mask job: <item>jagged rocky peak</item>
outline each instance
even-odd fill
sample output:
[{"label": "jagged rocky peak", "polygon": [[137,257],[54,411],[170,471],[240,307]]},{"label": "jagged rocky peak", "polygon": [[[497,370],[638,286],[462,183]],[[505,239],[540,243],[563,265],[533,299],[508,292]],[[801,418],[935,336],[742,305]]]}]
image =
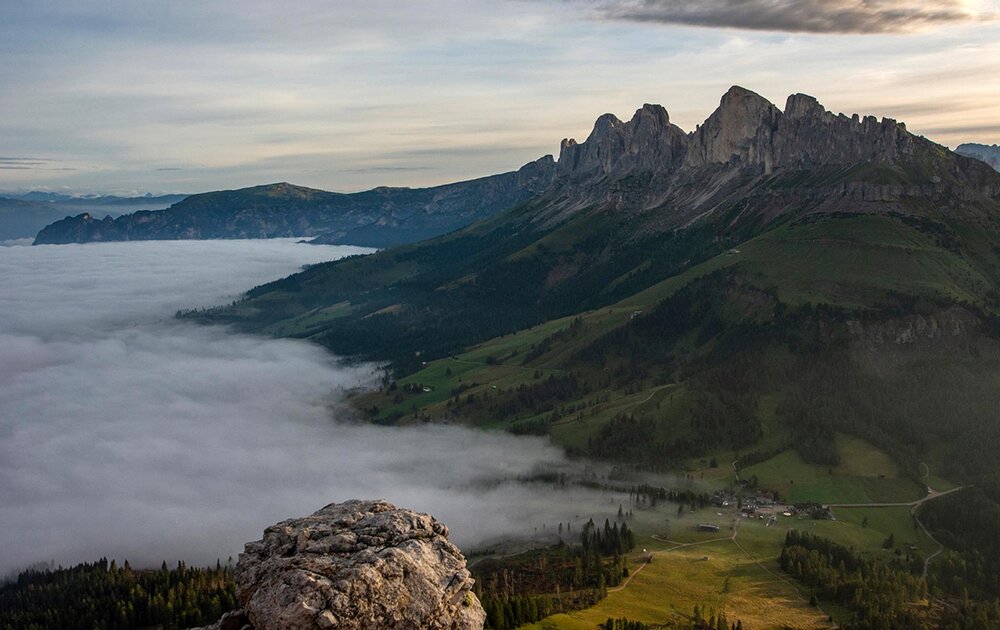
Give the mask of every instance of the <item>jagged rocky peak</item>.
[{"label": "jagged rocky peak", "polygon": [[686,162],[687,166],[702,166],[708,164],[738,162],[745,164],[765,164],[765,169],[770,170],[770,156],[767,150],[781,114],[775,106],[762,96],[739,86],[733,86],[723,95],[719,106],[699,128],[691,134],[690,144]]},{"label": "jagged rocky peak", "polygon": [[815,97],[805,94],[797,93],[790,95],[787,99],[783,114],[790,119],[814,118],[825,119],[832,119],[833,115],[823,107]]},{"label": "jagged rocky peak", "polygon": [[559,175],[573,177],[604,175],[637,171],[660,171],[672,169],[683,155],[685,148],[685,133],[670,121],[668,112],[660,105],[646,104],[637,110],[628,122],[623,122],[612,114],[604,114],[598,118],[592,131],[585,142],[579,143],[572,139],[562,140],[558,169]]},{"label": "jagged rocky peak", "polygon": [[668,112],[659,105],[643,105],[627,123],[610,113],[599,117],[586,141],[582,143],[569,139],[563,141],[557,167],[559,176],[575,180],[596,176],[621,175],[644,171],[664,175],[682,169],[696,169],[718,165],[766,173],[778,168],[806,168],[827,164],[854,164],[862,162],[892,161],[912,154],[917,143],[926,141],[909,134],[903,124],[887,118],[836,115],[829,111],[813,96],[797,93],[788,97],[783,111],[759,94],[739,86],[733,86],[721,97],[719,107],[689,135],[670,122]]},{"label": "jagged rocky peak", "polygon": [[204,630],[302,630],[329,628],[357,630],[376,628],[387,630],[482,630],[486,614],[472,591],[473,582],[462,553],[448,539],[448,528],[430,516],[399,508],[384,501],[353,501],[329,505],[307,517],[286,520],[267,528],[261,540],[247,543],[236,567],[237,596],[242,607]]}]

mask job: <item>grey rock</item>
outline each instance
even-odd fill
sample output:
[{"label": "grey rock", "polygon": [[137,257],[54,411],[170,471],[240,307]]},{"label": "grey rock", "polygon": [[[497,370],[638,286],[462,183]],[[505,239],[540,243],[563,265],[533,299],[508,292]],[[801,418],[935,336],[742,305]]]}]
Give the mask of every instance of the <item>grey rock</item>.
[{"label": "grey rock", "polygon": [[688,167],[696,167],[714,163],[718,164],[737,163],[747,165],[763,164],[767,172],[772,168],[774,137],[781,113],[775,106],[759,95],[743,88],[734,85],[722,98],[719,106],[689,138],[690,146],[686,162]]},{"label": "grey rock", "polygon": [[480,630],[485,624],[485,612],[471,589],[474,584],[461,551],[448,540],[448,527],[429,516],[398,508],[384,501],[351,501],[326,506],[310,516],[287,520],[267,528],[261,540],[248,543],[236,566],[237,595],[243,608],[210,628],[230,630],[242,629],[244,621],[254,630],[307,630],[318,628],[409,630],[428,629],[451,630]]},{"label": "grey rock", "polygon": [[876,350],[887,345],[901,346],[969,336],[979,328],[980,322],[974,314],[961,307],[953,306],[931,314],[912,314],[897,318],[872,322],[853,320],[847,321],[847,329],[853,341],[859,342],[861,347],[868,350]]},{"label": "grey rock", "polygon": [[960,200],[969,212],[1000,197],[1000,179],[985,164],[961,156],[909,131],[894,119],[830,113],[812,96],[797,93],[788,97],[784,111],[750,90],[735,85],[722,97],[718,108],[695,130],[687,134],[669,121],[668,112],[658,105],[645,105],[626,123],[609,113],[600,117],[586,141],[563,140],[554,183],[534,205],[544,209],[534,220],[549,228],[578,212],[619,211],[643,234],[681,230],[726,213],[733,227],[744,221],[757,226],[787,214],[878,213],[913,214],[912,199],[924,199],[930,207],[944,207]]},{"label": "grey rock", "polygon": [[635,113],[630,121],[624,123],[612,114],[605,114],[598,118],[590,135],[584,143],[578,144],[575,140],[567,139],[562,142],[557,172],[559,176],[575,179],[582,177],[605,176],[612,174],[624,174],[635,171],[644,172],[670,170],[678,165],[685,152],[686,134],[678,127],[670,122],[668,113],[662,106],[646,104]]}]

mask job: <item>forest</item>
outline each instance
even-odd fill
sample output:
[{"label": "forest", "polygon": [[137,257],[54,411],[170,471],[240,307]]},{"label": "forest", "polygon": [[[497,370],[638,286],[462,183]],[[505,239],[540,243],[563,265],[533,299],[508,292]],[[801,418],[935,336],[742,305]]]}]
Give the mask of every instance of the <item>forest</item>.
[{"label": "forest", "polygon": [[894,630],[901,628],[916,630],[988,630],[1000,626],[1000,603],[997,599],[971,600],[967,594],[956,604],[938,598],[928,590],[917,569],[900,557],[889,559],[861,555],[847,547],[807,533],[790,530],[778,561],[783,570],[812,590],[821,600],[835,602],[851,611],[851,618],[844,630]]},{"label": "forest", "polygon": [[113,560],[102,559],[96,562],[80,564],[69,568],[35,569],[23,572],[12,582],[0,587],[0,630],[44,630],[53,628],[87,630],[101,629],[114,630],[160,627],[169,630],[209,624],[237,605],[232,566],[219,563],[213,568],[191,568],[181,562],[169,569],[165,561],[159,570],[134,570],[127,561],[120,566]]},{"label": "forest", "polygon": [[995,476],[976,479],[975,485],[927,503],[921,507],[920,516],[935,538],[950,549],[939,559],[935,559],[928,577],[933,586],[945,593],[965,599],[971,594],[981,599],[994,599],[1000,597],[1000,481]]},{"label": "forest", "polygon": [[[604,598],[608,588],[618,585],[629,574],[625,555],[635,547],[635,539],[622,514],[614,523],[607,519],[601,528],[591,519],[579,531],[578,545],[561,544],[515,556],[497,559],[489,558],[474,565],[473,574],[476,580],[475,591],[487,613],[487,628],[505,630],[536,621],[552,614],[585,608]],[[572,525],[559,523],[559,534],[572,540]]]}]

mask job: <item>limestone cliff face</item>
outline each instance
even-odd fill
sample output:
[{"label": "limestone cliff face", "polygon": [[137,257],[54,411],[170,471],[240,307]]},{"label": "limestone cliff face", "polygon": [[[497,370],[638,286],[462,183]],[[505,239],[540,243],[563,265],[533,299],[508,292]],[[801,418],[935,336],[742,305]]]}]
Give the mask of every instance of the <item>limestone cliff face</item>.
[{"label": "limestone cliff face", "polygon": [[613,174],[624,175],[630,172],[663,171],[671,170],[679,164],[685,153],[686,135],[680,128],[670,122],[667,111],[661,106],[646,104],[636,112],[630,121],[624,123],[612,114],[606,114],[598,118],[590,135],[584,143],[578,144],[575,140],[567,139],[562,142],[557,172],[558,176],[572,179]]},{"label": "limestone cliff face", "polygon": [[867,350],[877,350],[885,346],[906,346],[928,341],[971,336],[981,325],[977,317],[962,307],[951,307],[932,314],[913,314],[894,319],[871,322],[852,320],[847,322],[848,331],[856,345]]},{"label": "limestone cliff face", "polygon": [[688,168],[714,164],[738,163],[745,165],[764,165],[766,170],[770,170],[773,162],[773,143],[781,113],[775,106],[755,93],[740,87],[732,87],[722,98],[719,106],[699,128],[688,137],[689,151],[685,164]]},{"label": "limestone cliff face", "polygon": [[830,113],[811,95],[789,95],[783,111],[753,91],[734,86],[722,97],[718,108],[695,130],[687,134],[671,123],[667,111],[658,105],[645,105],[626,123],[608,113],[599,118],[586,141],[563,140],[555,180],[537,205],[546,209],[539,220],[552,224],[580,211],[610,210],[626,212],[653,231],[683,229],[721,215],[730,225],[764,223],[784,214],[833,213],[887,213],[912,214],[918,206],[943,208],[956,202],[989,203],[1000,197],[1000,178],[983,163],[966,158],[907,131],[905,125],[892,119]]},{"label": "limestone cliff face", "polygon": [[659,105],[643,105],[627,123],[610,113],[598,118],[590,135],[583,144],[569,138],[562,142],[557,174],[563,177],[633,171],[661,172],[728,164],[749,168],[758,167],[769,173],[776,167],[804,167],[828,164],[852,164],[860,162],[890,162],[913,153],[915,143],[926,142],[908,133],[901,123],[885,118],[833,115],[811,96],[797,93],[788,97],[784,112],[758,94],[735,85],[722,98],[719,106],[694,132],[686,133],[670,122],[668,112]]},{"label": "limestone cliff face", "polygon": [[448,539],[448,527],[429,516],[402,509],[383,501],[350,501],[326,506],[310,516],[283,521],[267,528],[261,540],[247,543],[236,568],[237,594],[243,609],[227,615],[208,629],[229,630],[308,630],[321,628],[407,630],[482,630],[486,615],[472,591],[473,582],[461,552]]}]

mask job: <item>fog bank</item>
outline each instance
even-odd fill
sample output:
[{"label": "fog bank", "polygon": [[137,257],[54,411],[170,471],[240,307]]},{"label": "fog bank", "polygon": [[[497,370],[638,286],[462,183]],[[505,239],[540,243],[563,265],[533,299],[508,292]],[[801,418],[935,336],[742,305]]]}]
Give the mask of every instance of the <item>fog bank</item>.
[{"label": "fog bank", "polygon": [[371,366],[346,366],[317,346],[301,341],[267,339],[174,320],[174,310],[226,302],[253,285],[296,271],[302,265],[365,251],[358,248],[299,245],[292,238],[269,241],[181,241],[0,248],[0,484],[0,575],[40,560],[66,564],[105,556],[129,560],[135,565],[158,565],[161,560],[206,563],[235,554],[267,525],[348,498],[383,498],[436,516],[447,523],[461,546],[503,535],[529,533],[535,527],[608,506],[606,498],[580,490],[560,492],[515,481],[544,465],[569,466],[558,449],[541,440],[448,427],[386,428],[343,422],[342,391],[371,380]]}]

